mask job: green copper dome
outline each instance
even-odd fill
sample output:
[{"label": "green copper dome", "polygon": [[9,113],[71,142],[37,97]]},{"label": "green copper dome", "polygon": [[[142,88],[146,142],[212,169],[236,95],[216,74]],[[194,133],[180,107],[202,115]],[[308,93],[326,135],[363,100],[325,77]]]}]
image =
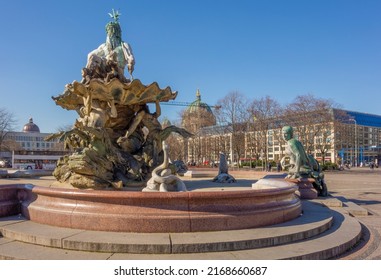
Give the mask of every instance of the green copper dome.
[{"label": "green copper dome", "polygon": [[196,100],[191,103],[184,111],[182,118],[182,126],[186,129],[192,133],[198,133],[199,129],[205,127],[212,126],[216,124],[216,118],[213,113],[211,107],[207,104],[201,101],[201,95],[199,90],[197,90],[196,95]]},{"label": "green copper dome", "polygon": [[201,101],[201,95],[199,89],[198,89],[196,93],[196,100],[191,103],[187,108],[187,112],[191,113],[196,112],[201,108],[205,109],[208,112],[212,114],[213,114],[212,110],[209,105]]}]

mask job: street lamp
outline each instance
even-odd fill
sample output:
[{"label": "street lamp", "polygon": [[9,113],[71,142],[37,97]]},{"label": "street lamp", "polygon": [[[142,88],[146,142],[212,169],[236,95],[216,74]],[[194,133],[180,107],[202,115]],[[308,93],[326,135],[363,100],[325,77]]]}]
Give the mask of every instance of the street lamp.
[{"label": "street lamp", "polygon": [[262,168],[263,172],[265,170],[264,167],[264,153],[262,149],[261,150],[261,154]]},{"label": "street lamp", "polygon": [[355,154],[354,152],[355,160],[355,165],[357,168],[357,160],[358,162],[357,153],[357,123],[355,119],[356,118],[353,118],[349,119],[349,120],[354,122],[355,126]]}]

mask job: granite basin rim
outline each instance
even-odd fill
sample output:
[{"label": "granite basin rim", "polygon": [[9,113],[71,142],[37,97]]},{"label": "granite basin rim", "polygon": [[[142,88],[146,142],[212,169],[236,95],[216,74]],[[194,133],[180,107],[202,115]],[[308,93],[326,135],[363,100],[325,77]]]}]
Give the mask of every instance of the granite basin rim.
[{"label": "granite basin rim", "polygon": [[252,228],[271,225],[291,220],[301,215],[301,200],[294,194],[298,187],[294,184],[288,187],[256,190],[184,192],[164,192],[109,191],[99,190],[60,189],[27,185],[23,188],[17,184],[17,190],[13,189],[14,196],[18,198],[13,201],[20,201],[20,211],[23,216],[30,220],[38,223],[61,227],[89,230],[124,232],[140,232],[144,233],[163,232],[185,232],[216,231]]}]

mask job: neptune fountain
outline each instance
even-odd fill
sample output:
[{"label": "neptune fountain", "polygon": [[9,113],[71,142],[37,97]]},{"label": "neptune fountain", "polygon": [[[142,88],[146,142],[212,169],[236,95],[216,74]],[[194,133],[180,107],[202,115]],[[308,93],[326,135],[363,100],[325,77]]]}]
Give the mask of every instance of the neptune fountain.
[{"label": "neptune fountain", "polygon": [[[152,172],[164,159],[163,141],[174,131],[185,137],[192,135],[182,128],[170,126],[163,129],[158,119],[161,113],[160,102],[165,102],[176,98],[178,92],[172,92],[170,86],[162,90],[155,82],[147,86],[142,84],[139,80],[133,78],[135,59],[130,45],[122,40],[122,31],[118,20],[120,14],[113,10],[112,19],[106,26],[106,42],[88,54],[86,67],[82,69],[82,80],[67,84],[63,93],[53,99],[56,104],[67,110],[75,110],[79,116],[70,131],[63,131],[50,136],[49,139],[58,138],[65,143],[65,147],[72,150],[72,154],[66,156],[60,160],[54,172],[54,176],[62,183],[67,183],[76,188],[104,189],[110,187],[120,189],[138,182],[146,182],[150,177]],[[155,104],[156,111],[152,114],[147,105],[149,103]],[[124,76],[126,66],[130,77]]]},{"label": "neptune fountain", "polygon": [[[19,215],[28,220],[42,224],[75,229],[116,232],[152,233],[218,231],[253,228],[285,222],[299,217],[301,213],[301,201],[295,194],[297,187],[294,183],[284,182],[280,185],[263,179],[260,188],[247,186],[245,190],[234,188],[240,184],[228,173],[227,166],[221,166],[218,179],[224,180],[219,185],[229,182],[229,187],[223,186],[226,191],[220,191],[221,187],[213,190],[206,190],[213,182],[192,181],[200,186],[198,190],[187,190],[186,184],[176,174],[176,168],[169,162],[167,146],[165,140],[172,133],[177,133],[184,137],[192,135],[184,129],[173,126],[162,128],[158,119],[161,113],[160,103],[174,100],[178,94],[169,87],[162,89],[155,82],[147,86],[133,76],[135,61],[131,46],[122,40],[119,13],[112,12],[112,21],[106,25],[107,36],[105,43],[89,53],[86,64],[82,71],[82,79],[66,85],[63,93],[53,98],[56,104],[67,110],[74,110],[79,114],[70,130],[56,133],[48,137],[60,139],[71,152],[60,160],[53,174],[56,179],[49,186],[19,185],[10,185],[0,186],[0,216]],[[155,108],[155,112],[150,112],[147,104],[152,104]],[[126,67],[128,72],[128,77],[124,76]]]},{"label": "neptune fountain", "polygon": [[[213,180],[198,177],[181,180],[176,174],[180,172],[168,158],[168,146],[165,141],[171,133],[177,133],[184,137],[191,137],[190,133],[176,126],[162,127],[158,119],[161,114],[161,103],[176,99],[177,94],[168,87],[161,89],[156,82],[146,86],[133,76],[135,61],[131,46],[123,41],[118,12],[112,11],[112,20],[106,25],[107,41],[88,54],[87,62],[82,70],[82,79],[66,85],[63,93],[53,98],[56,104],[67,110],[74,110],[79,114],[71,129],[50,135],[50,139],[60,139],[71,152],[60,160],[53,174],[57,180],[52,178],[35,181],[31,178],[22,183],[6,183],[0,187],[0,249],[9,248],[24,258],[23,252],[37,250],[27,244],[27,251],[20,250],[22,242],[52,247],[47,249],[49,257],[70,256],[69,250],[80,250],[108,254],[106,259],[126,257],[146,258],[142,253],[161,254],[160,259],[175,259],[183,253],[197,253],[192,256],[199,258],[198,253],[206,252],[210,253],[229,251],[224,257],[236,257],[236,251],[244,250],[240,256],[246,259],[251,256],[258,257],[257,252],[268,252],[266,248],[286,244],[287,251],[295,251],[299,255],[306,258],[316,256],[316,252],[305,254],[299,252],[307,237],[309,244],[314,243],[320,255],[326,258],[352,247],[360,239],[361,225],[357,227],[355,233],[345,240],[330,253],[318,238],[316,243],[312,239],[319,235],[337,239],[336,235],[330,236],[343,224],[346,230],[354,224],[343,220],[341,214],[332,214],[324,207],[301,201],[315,186],[320,195],[327,195],[323,173],[311,158],[306,155],[303,146],[292,136],[292,127],[285,127],[282,133],[287,146],[283,167],[288,169],[288,178],[265,177],[255,181],[252,177],[245,183],[229,174],[225,155],[221,153],[219,173]],[[148,110],[148,104],[155,108],[155,113]],[[2,250],[0,257],[9,257]],[[156,259],[155,255],[149,255],[148,259]],[[85,252],[86,259],[92,256]],[[243,174],[237,171],[235,177]],[[125,253],[136,255],[118,255]]]}]

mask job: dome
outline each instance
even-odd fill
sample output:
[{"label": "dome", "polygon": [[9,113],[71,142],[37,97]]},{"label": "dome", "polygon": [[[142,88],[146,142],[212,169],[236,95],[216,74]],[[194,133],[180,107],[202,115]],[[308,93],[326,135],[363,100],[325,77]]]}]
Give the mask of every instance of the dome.
[{"label": "dome", "polygon": [[201,101],[201,95],[199,90],[197,90],[196,95],[196,100],[191,103],[186,110],[190,113],[196,112],[201,108],[205,109],[208,112],[212,114],[213,114],[212,110],[209,105]]},{"label": "dome", "polygon": [[39,127],[35,124],[33,122],[33,118],[30,118],[28,123],[24,125],[23,130],[23,132],[28,133],[35,132],[40,133],[40,131]]},{"label": "dome", "polygon": [[216,125],[216,118],[213,113],[211,107],[207,104],[201,101],[201,97],[199,89],[197,90],[196,95],[196,100],[191,103],[185,110],[182,116],[182,126],[192,133],[198,132],[200,128],[210,126]]}]

